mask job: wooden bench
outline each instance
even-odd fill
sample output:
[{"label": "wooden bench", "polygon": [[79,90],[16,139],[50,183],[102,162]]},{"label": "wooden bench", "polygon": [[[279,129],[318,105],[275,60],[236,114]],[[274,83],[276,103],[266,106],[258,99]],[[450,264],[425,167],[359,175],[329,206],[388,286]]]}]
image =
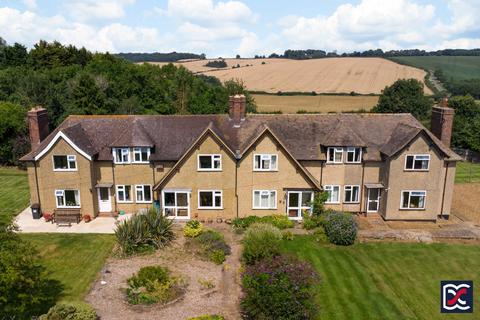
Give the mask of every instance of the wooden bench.
[{"label": "wooden bench", "polygon": [[61,225],[59,224],[71,226],[71,222],[75,222],[78,224],[81,220],[81,218],[80,209],[56,209],[54,211],[52,223],[57,223],[57,225]]}]

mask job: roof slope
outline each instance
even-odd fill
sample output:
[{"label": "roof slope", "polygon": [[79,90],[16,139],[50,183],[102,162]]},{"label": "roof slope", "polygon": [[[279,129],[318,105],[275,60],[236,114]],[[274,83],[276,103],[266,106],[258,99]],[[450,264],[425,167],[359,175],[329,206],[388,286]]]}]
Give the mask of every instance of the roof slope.
[{"label": "roof slope", "polygon": [[38,149],[24,156],[22,160],[27,161],[32,160],[51,140],[57,131],[61,131],[88,154],[96,157],[97,160],[112,160],[110,149],[113,146],[155,146],[150,159],[156,161],[177,161],[199,137],[209,127],[236,155],[241,155],[267,127],[292,155],[297,160],[318,160],[323,158],[319,146],[367,146],[366,160],[380,160],[380,152],[389,155],[408,143],[419,131],[424,131],[446,156],[456,160],[456,154],[444,145],[409,114],[307,114],[271,115],[249,114],[239,128],[235,127],[227,115],[140,115],[70,116],[41,143]]}]

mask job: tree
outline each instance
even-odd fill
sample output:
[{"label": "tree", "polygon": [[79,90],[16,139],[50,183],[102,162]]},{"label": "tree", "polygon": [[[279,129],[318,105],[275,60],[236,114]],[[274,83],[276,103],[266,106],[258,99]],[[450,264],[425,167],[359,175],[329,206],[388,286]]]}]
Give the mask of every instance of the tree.
[{"label": "tree", "polygon": [[[22,145],[17,144],[19,138],[26,136],[26,110],[20,106],[21,105],[5,102],[0,102],[0,137],[3,137],[0,140],[0,164],[17,164],[18,156],[18,148],[22,148]],[[21,149],[22,152],[25,149]]]},{"label": "tree", "polygon": [[476,151],[480,151],[480,105],[476,103],[473,97],[469,95],[465,96],[457,96],[450,98],[448,103],[451,108],[455,109],[455,113],[454,120],[452,138],[452,145],[457,147],[464,148]]},{"label": "tree", "polygon": [[329,196],[327,192],[315,192],[314,197],[314,199],[312,203],[312,214],[317,216],[322,214],[325,213],[325,207],[324,205],[327,200]]},{"label": "tree", "polygon": [[49,279],[46,275],[45,269],[39,262],[39,258],[36,251],[31,245],[20,238],[13,230],[12,226],[8,226],[0,221],[0,319],[29,319],[47,312],[50,307],[54,305],[64,287],[56,280]]},{"label": "tree", "polygon": [[390,86],[388,86],[383,90],[378,103],[372,110],[372,112],[381,113],[410,113],[419,120],[425,120],[428,116],[429,111],[432,106],[432,102],[428,97],[424,96],[424,87],[422,83],[415,79],[400,79]]},{"label": "tree", "polygon": [[97,86],[93,78],[88,74],[81,74],[76,85],[73,89],[72,96],[72,104],[74,113],[81,114],[93,115],[98,114],[102,114],[106,113],[105,106],[105,96],[101,90]]},{"label": "tree", "polygon": [[256,108],[256,104],[254,99],[248,91],[247,91],[243,81],[240,79],[232,79],[225,82],[224,85],[228,94],[228,96],[231,96],[237,94],[244,94],[246,98],[246,102],[247,106],[246,105],[247,112],[251,113],[255,113],[257,112]]},{"label": "tree", "polygon": [[236,56],[236,59],[240,59],[241,57],[238,53]]}]

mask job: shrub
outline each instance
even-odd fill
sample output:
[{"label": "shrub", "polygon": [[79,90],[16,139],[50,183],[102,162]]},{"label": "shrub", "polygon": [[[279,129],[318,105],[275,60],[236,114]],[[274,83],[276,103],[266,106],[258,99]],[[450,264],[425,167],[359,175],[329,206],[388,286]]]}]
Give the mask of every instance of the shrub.
[{"label": "shrub", "polygon": [[282,256],[277,256],[270,259],[264,259],[257,262],[253,265],[247,265],[246,270],[242,277],[242,284],[244,294],[241,303],[242,315],[244,319],[308,319],[312,318],[315,312],[315,307],[312,287],[318,280],[318,276],[310,265],[304,262],[300,262],[296,259]]},{"label": "shrub", "polygon": [[347,213],[339,212],[333,212],[326,215],[324,223],[325,232],[330,242],[339,245],[352,245],[356,239],[357,231],[357,225],[352,215]]},{"label": "shrub", "polygon": [[213,289],[215,286],[215,284],[213,280],[211,279],[198,279],[198,282],[202,289]]},{"label": "shrub", "polygon": [[236,218],[232,221],[232,225],[235,231],[239,232],[243,232],[245,230],[250,226],[255,223],[267,223],[272,225],[280,229],[293,228],[295,223],[285,215],[271,215],[269,216],[260,217],[256,216],[250,216],[243,218]]},{"label": "shrub", "polygon": [[45,314],[39,317],[39,320],[94,320],[98,319],[96,312],[91,306],[85,303],[62,303],[56,305],[49,309],[48,313]]},{"label": "shrub", "polygon": [[311,230],[316,228],[322,226],[324,220],[324,216],[322,215],[312,215],[310,216],[305,216],[303,220],[303,228],[307,230]]},{"label": "shrub", "polygon": [[166,303],[176,298],[183,293],[185,284],[182,278],[171,277],[168,269],[160,266],[148,266],[140,269],[139,272],[127,280],[128,287],[126,290],[127,300],[132,304],[151,304],[159,302],[162,303]]},{"label": "shrub", "polygon": [[203,231],[203,226],[199,221],[195,220],[191,220],[187,222],[183,230],[184,236],[189,237],[191,238],[196,237],[202,233]]},{"label": "shrub", "polygon": [[321,226],[314,230],[313,235],[316,241],[319,242],[326,242],[328,239],[325,233],[325,231],[323,227]]},{"label": "shrub", "polygon": [[243,241],[244,248],[243,251],[243,258],[246,264],[252,264],[259,260],[272,257],[278,254],[280,243],[282,239],[282,235],[279,229],[271,225],[263,223],[255,223],[247,229]]},{"label": "shrub", "polygon": [[261,218],[257,216],[246,216],[248,217],[240,218],[236,218],[232,220],[232,225],[235,231],[243,232],[245,230],[252,224],[260,221]]},{"label": "shrub", "polygon": [[282,232],[282,236],[284,240],[293,240],[294,236],[294,234],[289,230],[287,230]]},{"label": "shrub", "polygon": [[196,253],[209,260],[217,264],[222,264],[225,260],[227,255],[231,254],[231,249],[225,241],[223,235],[215,230],[207,229],[195,238],[188,239],[185,246],[192,248]]},{"label": "shrub", "polygon": [[118,224],[115,230],[115,235],[122,251],[126,255],[130,255],[135,253],[148,251],[161,248],[169,244],[174,238],[174,233],[172,229],[173,221],[162,215],[156,210],[153,208],[144,214],[137,214],[131,217],[129,220],[125,220]]}]

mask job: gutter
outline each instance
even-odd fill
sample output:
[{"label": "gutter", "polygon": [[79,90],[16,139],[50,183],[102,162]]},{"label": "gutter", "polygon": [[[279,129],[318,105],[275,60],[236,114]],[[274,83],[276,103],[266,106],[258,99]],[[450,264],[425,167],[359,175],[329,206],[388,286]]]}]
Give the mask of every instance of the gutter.
[{"label": "gutter", "polygon": [[447,180],[448,172],[449,165],[447,161],[446,164],[446,170],[444,180],[444,182],[442,194],[442,198],[441,207],[440,216],[443,216],[444,204],[445,192]]},{"label": "gutter", "polygon": [[41,209],[41,204],[39,188],[39,182],[37,172],[37,165],[36,161],[33,161],[34,167],[35,176],[36,184],[36,189],[38,201],[38,203],[40,206]]}]

